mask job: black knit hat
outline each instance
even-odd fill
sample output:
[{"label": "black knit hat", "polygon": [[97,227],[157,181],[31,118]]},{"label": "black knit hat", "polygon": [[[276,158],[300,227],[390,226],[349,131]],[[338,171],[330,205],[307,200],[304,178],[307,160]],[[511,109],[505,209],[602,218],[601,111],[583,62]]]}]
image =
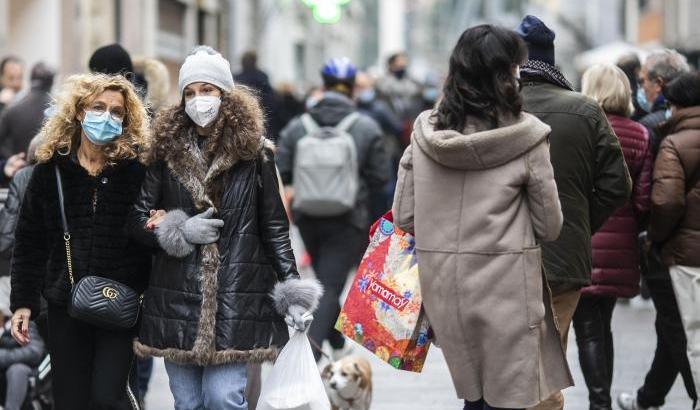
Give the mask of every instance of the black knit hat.
[{"label": "black knit hat", "polygon": [[551,65],[555,64],[554,50],[554,46],[553,42],[555,38],[555,33],[551,30],[538,18],[528,14],[514,31],[521,36],[528,46],[529,55],[529,59],[541,61]]},{"label": "black knit hat", "polygon": [[113,75],[118,74],[126,75],[134,71],[131,59],[129,53],[120,45],[115,43],[97,49],[93,54],[89,61],[89,67],[92,72],[96,72]]}]

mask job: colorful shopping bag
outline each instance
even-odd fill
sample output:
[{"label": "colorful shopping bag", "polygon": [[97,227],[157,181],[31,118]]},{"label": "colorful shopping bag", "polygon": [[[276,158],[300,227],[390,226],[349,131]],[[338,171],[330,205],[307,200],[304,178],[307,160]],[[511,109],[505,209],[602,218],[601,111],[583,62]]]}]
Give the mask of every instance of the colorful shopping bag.
[{"label": "colorful shopping bag", "polygon": [[398,369],[421,372],[430,344],[428,337],[429,325],[422,306],[414,237],[395,227],[391,220],[391,215],[386,215],[379,220],[371,237],[369,246],[361,262],[335,327],[339,331],[349,338],[372,352],[383,361]]}]

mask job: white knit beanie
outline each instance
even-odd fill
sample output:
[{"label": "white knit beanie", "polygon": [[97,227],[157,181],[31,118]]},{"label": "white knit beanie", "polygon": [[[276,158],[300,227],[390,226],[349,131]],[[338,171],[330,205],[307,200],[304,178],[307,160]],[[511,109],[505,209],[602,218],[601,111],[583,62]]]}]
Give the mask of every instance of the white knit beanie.
[{"label": "white knit beanie", "polygon": [[185,60],[179,71],[179,78],[178,82],[180,94],[182,94],[186,86],[198,82],[202,82],[209,83],[216,86],[225,91],[231,91],[234,86],[233,78],[229,62],[219,53],[210,47],[206,46],[197,46]]}]

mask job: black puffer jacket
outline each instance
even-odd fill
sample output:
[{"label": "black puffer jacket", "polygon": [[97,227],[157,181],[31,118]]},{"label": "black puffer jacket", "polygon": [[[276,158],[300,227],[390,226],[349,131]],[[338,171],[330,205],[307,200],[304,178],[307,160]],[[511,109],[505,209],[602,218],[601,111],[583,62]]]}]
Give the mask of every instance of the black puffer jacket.
[{"label": "black puffer jacket", "polygon": [[[145,298],[140,337],[134,347],[140,356],[161,356],[176,362],[207,365],[241,361],[258,362],[275,359],[278,348],[287,343],[288,331],[282,316],[290,304],[300,304],[312,310],[317,297],[304,292],[307,281],[300,281],[289,239],[288,222],[279,191],[272,151],[263,147],[261,111],[254,97],[239,87],[224,96],[214,133],[201,142],[201,150],[190,120],[179,106],[161,113],[156,121],[153,163],[148,170],[133,216],[134,231],[143,243],[157,247],[154,269]],[[217,209],[216,217],[225,221],[217,244],[194,246],[187,243],[181,229],[185,220],[212,206]],[[144,227],[151,209],[163,209],[169,212],[154,234],[147,232]],[[271,295],[276,285],[277,301]]]},{"label": "black puffer jacket", "polygon": [[39,313],[41,290],[49,303],[65,306],[70,293],[65,250],[54,166],[57,162],[61,170],[65,196],[65,207],[70,231],[73,266],[76,281],[89,274],[97,275],[117,280],[141,292],[145,289],[150,269],[150,256],[146,250],[131,240],[127,226],[127,218],[144,176],[144,167],[135,160],[122,161],[115,166],[105,168],[100,175],[93,177],[69,156],[57,156],[52,160],[35,167],[25,194],[15,233],[15,244],[12,267],[11,309],[30,308],[34,317]]},{"label": "black puffer jacket", "polygon": [[9,275],[10,267],[10,261],[14,244],[15,238],[14,234],[19,213],[26,189],[33,171],[33,166],[29,166],[18,171],[12,179],[10,185],[6,202],[0,211],[0,276],[4,276]]},{"label": "black puffer jacket", "polygon": [[7,327],[0,337],[0,370],[6,370],[11,366],[18,363],[26,364],[31,367],[35,367],[39,365],[43,358],[46,352],[45,343],[40,334],[38,327],[34,322],[30,322],[29,327],[29,332],[30,340],[29,344],[22,346],[17,343],[11,335],[8,324],[4,325]]}]

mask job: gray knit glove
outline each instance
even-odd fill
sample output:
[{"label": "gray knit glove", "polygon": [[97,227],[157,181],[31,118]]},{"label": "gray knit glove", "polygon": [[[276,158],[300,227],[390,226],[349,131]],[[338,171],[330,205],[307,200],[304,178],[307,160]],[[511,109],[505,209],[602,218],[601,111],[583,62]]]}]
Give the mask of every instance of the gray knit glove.
[{"label": "gray knit glove", "polygon": [[213,219],[214,209],[210,208],[205,211],[188,219],[183,225],[182,230],[184,236],[187,242],[200,245],[214,243],[219,240],[219,231],[224,225],[224,221],[220,219]]}]

